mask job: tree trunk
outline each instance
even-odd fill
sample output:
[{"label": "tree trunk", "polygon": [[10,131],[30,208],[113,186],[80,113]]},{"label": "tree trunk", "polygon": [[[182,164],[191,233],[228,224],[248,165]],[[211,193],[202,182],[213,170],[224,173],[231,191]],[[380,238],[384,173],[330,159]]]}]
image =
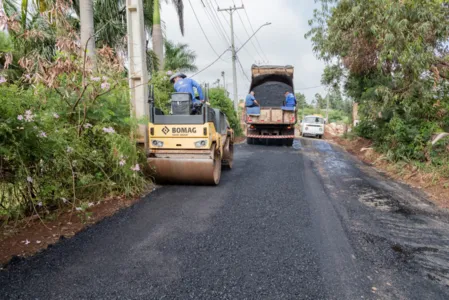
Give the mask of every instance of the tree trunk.
[{"label": "tree trunk", "polygon": [[159,70],[164,70],[164,66],[163,45],[163,40],[161,24],[160,11],[160,0],[154,0],[153,31],[152,39],[153,45],[153,50],[155,53],[159,61]]},{"label": "tree trunk", "polygon": [[83,52],[86,51],[87,57],[93,69],[97,68],[96,67],[95,46],[94,26],[93,11],[93,0],[80,0],[80,15],[81,37],[81,45]]},{"label": "tree trunk", "polygon": [[0,32],[8,33],[7,21],[6,20],[6,14],[4,10],[3,3],[3,2],[4,1],[0,0]]}]

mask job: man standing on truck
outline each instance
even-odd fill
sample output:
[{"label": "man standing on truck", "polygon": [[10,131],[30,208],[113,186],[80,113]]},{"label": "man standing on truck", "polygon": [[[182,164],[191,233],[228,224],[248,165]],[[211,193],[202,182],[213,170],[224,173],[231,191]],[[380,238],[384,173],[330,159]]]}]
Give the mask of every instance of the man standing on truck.
[{"label": "man standing on truck", "polygon": [[296,99],[292,92],[286,91],[284,95],[285,95],[286,99],[285,102],[285,106],[288,107],[295,107],[297,103],[296,100]]},{"label": "man standing on truck", "polygon": [[254,95],[255,95],[254,91],[252,91],[246,96],[245,105],[247,107],[251,107],[260,106],[256,99],[255,99]]}]

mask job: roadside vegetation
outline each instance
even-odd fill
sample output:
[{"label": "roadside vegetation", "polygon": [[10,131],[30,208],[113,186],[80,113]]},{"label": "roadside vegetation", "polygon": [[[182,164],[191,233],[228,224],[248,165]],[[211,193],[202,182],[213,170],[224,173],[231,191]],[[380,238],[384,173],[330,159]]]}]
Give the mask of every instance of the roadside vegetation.
[{"label": "roadside vegetation", "polygon": [[372,141],[372,146],[383,155],[384,159],[395,162],[401,161],[438,174],[443,177],[449,177],[449,139],[442,139],[432,146],[432,141],[436,134],[449,131],[449,54],[447,46],[449,35],[449,6],[443,1],[436,0],[382,1],[368,1],[320,0],[321,8],[316,11],[314,18],[310,21],[311,29],[306,36],[312,40],[316,55],[328,64],[321,80],[331,89],[342,87],[347,97],[359,104],[359,113],[361,121],[354,131],[356,135]]},{"label": "roadside vegetation", "polygon": [[[82,214],[97,202],[115,196],[136,196],[144,191],[151,179],[145,171],[146,159],[143,151],[136,146],[135,133],[138,124],[145,121],[130,117],[130,101],[127,72],[123,61],[126,56],[126,25],[124,15],[124,2],[97,1],[93,4],[95,31],[95,64],[84,54],[85,46],[80,44],[81,25],[79,19],[79,2],[57,1],[49,5],[39,1],[22,5],[18,2],[6,1],[3,6],[8,19],[0,21],[6,22],[8,30],[0,33],[0,224],[30,216],[37,216],[43,220],[56,210],[67,207],[75,213]],[[151,73],[150,83],[155,85],[156,106],[166,109],[173,87],[169,81],[170,74],[176,71],[192,72],[198,69],[195,64],[196,54],[187,45],[165,40],[166,53],[162,65],[156,53],[148,49],[148,66]],[[230,99],[211,89],[211,106],[222,108],[227,115],[233,128],[239,133],[237,118]],[[144,1],[146,31],[151,34],[154,23],[160,22],[159,12],[153,9],[153,4],[160,1]],[[152,22],[155,16],[159,18],[157,22]]]}]

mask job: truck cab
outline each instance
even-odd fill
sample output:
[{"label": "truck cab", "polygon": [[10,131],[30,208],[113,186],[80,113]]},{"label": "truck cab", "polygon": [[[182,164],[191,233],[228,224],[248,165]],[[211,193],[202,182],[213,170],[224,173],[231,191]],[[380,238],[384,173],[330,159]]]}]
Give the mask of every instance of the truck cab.
[{"label": "truck cab", "polygon": [[308,136],[313,136],[321,139],[323,137],[324,133],[325,121],[323,117],[318,115],[309,115],[304,117],[304,118],[301,122],[301,134],[303,137]]}]

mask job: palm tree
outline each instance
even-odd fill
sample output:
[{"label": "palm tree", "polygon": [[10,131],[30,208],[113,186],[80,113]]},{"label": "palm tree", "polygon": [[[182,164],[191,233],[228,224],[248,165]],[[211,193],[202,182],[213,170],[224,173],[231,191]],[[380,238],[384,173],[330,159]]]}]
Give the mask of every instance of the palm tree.
[{"label": "palm tree", "polygon": [[194,51],[188,49],[188,45],[179,43],[180,44],[174,44],[173,42],[166,40],[165,43],[165,62],[164,66],[165,70],[182,71],[189,71],[193,72],[198,70],[197,66],[194,63],[196,59],[196,55]]},{"label": "palm tree", "polygon": [[93,68],[96,66],[95,61],[95,48],[94,13],[93,0],[80,0],[80,19],[81,41],[81,47],[86,53],[89,58]]},{"label": "palm tree", "polygon": [[[162,34],[161,22],[160,13],[160,6],[161,0],[154,0],[153,5],[153,27],[152,34],[153,50],[156,54],[159,60],[160,69],[164,69],[163,53],[163,49],[164,41]],[[183,36],[184,34],[184,19],[183,14],[184,6],[182,0],[172,0],[172,3],[175,7],[179,20],[180,29]]]}]

